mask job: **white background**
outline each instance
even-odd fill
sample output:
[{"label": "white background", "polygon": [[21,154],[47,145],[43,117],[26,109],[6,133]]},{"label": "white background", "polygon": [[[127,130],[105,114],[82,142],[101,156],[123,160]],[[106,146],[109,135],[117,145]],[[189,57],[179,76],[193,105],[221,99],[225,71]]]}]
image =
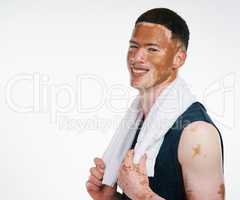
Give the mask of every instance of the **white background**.
[{"label": "white background", "polygon": [[211,117],[222,132],[225,150],[225,175],[227,200],[237,200],[239,196],[239,170],[240,166],[239,155],[240,107],[237,103],[240,99],[240,80],[239,59],[240,31],[239,22],[240,18],[238,1],[170,1],[151,0],[145,1],[116,1],[104,0],[100,1],[62,0],[36,0],[8,1],[0,0],[0,97],[1,126],[0,143],[0,199],[7,200],[69,200],[90,199],[85,188],[85,183],[89,175],[89,169],[95,156],[101,156],[107,145],[120,119],[136,92],[128,86],[129,80],[126,64],[126,54],[130,37],[134,22],[141,13],[153,7],[167,7],[176,11],[188,21],[191,34],[187,63],[181,68],[181,73],[199,99],[207,108]]}]

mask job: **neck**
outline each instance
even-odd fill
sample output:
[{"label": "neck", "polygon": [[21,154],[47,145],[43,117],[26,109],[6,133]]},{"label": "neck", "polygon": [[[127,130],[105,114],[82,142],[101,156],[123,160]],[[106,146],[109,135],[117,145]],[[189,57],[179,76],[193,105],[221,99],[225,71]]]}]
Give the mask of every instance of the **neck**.
[{"label": "neck", "polygon": [[146,117],[149,112],[151,108],[155,102],[158,96],[162,95],[161,94],[168,85],[175,80],[177,75],[175,74],[176,75],[169,76],[166,80],[161,83],[154,86],[150,88],[145,89],[140,91],[140,102],[141,108],[145,117]]}]

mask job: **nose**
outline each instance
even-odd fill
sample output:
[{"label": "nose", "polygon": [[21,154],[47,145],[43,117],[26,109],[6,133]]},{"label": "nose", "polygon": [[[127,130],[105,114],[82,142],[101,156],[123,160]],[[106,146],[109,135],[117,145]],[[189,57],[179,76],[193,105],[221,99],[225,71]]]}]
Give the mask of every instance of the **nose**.
[{"label": "nose", "polygon": [[138,48],[135,53],[134,58],[135,62],[144,63],[145,59],[145,50],[142,48]]}]

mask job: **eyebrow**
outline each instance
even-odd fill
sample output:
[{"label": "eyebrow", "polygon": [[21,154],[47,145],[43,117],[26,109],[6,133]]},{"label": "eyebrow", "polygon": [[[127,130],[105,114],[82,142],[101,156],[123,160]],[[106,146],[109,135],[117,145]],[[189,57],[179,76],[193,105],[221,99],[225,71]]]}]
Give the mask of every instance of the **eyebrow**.
[{"label": "eyebrow", "polygon": [[[155,43],[147,43],[143,45],[146,46],[154,46],[159,47],[159,45]],[[136,41],[132,40],[130,40],[129,43],[133,43],[134,44],[139,45]]]}]

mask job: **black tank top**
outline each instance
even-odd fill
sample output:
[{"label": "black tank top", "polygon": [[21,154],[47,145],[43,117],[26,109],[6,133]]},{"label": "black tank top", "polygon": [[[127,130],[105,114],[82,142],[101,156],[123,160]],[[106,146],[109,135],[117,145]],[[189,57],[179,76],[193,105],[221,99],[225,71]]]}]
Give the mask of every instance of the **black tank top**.
[{"label": "black tank top", "polygon": [[[163,142],[157,156],[155,165],[154,170],[154,177],[149,177],[149,184],[151,189],[157,194],[163,198],[167,200],[187,200],[184,188],[183,177],[181,167],[181,165],[178,160],[178,146],[183,129],[189,124],[195,121],[203,121],[207,122],[211,124],[218,130],[220,138],[222,150],[222,157],[224,161],[224,156],[223,143],[222,138],[220,132],[211,119],[208,114],[204,106],[199,102],[195,102],[176,120],[174,124],[168,131],[165,135]],[[134,148],[137,140],[138,135],[142,126],[144,118],[142,120],[137,130],[136,135],[131,148]],[[130,200],[123,192],[122,200]]]}]

